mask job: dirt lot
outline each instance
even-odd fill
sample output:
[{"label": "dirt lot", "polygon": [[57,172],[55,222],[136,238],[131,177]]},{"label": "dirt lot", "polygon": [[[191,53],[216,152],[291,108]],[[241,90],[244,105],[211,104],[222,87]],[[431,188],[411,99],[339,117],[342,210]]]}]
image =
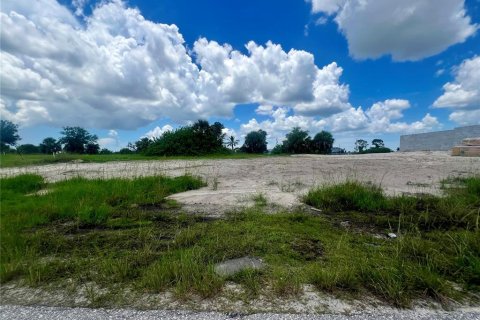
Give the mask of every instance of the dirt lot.
[{"label": "dirt lot", "polygon": [[6,176],[29,172],[43,175],[49,182],[79,176],[90,178],[131,177],[160,174],[171,176],[190,174],[201,176],[209,185],[204,188],[175,195],[171,197],[181,203],[187,211],[203,212],[215,216],[234,208],[248,205],[256,194],[262,193],[270,203],[289,208],[300,204],[299,196],[315,185],[328,184],[353,179],[380,184],[389,194],[410,193],[428,193],[437,194],[441,193],[439,181],[447,177],[468,176],[480,173],[480,158],[453,157],[445,152],[413,152],[407,153],[329,156],[315,155],[301,155],[286,157],[270,157],[250,159],[142,161],[95,163],[71,163],[15,168],[0,168],[0,176]]}]

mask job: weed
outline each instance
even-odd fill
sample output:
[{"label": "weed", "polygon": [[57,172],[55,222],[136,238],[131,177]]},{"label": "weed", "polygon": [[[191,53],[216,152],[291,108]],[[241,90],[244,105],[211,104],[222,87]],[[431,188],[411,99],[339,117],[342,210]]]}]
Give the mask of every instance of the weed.
[{"label": "weed", "polygon": [[267,200],[266,196],[262,193],[261,193],[254,195],[252,198],[255,204],[255,206],[259,207],[263,207],[267,206]]}]

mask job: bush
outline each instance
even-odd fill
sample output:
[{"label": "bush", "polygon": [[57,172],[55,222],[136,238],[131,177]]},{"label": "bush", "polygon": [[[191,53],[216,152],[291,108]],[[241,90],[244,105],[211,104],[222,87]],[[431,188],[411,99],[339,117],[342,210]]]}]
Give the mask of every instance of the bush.
[{"label": "bush", "polygon": [[345,183],[312,190],[306,195],[305,200],[306,203],[315,207],[326,210],[335,212],[352,210],[364,212],[369,211],[376,211],[384,208],[386,199],[381,188],[371,185],[367,185],[354,181],[347,181]]},{"label": "bush", "polygon": [[175,156],[193,156],[218,153],[223,153],[227,150],[223,145],[223,141],[225,134],[222,133],[224,126],[220,123],[216,121],[213,125],[209,125],[208,121],[200,120],[191,126],[182,127],[174,131],[168,131],[162,134],[162,136],[151,143],[145,151],[145,155]]},{"label": "bush", "polygon": [[267,144],[266,140],[267,134],[266,132],[262,130],[257,130],[259,131],[253,131],[247,134],[244,145],[239,149],[243,152],[250,153],[265,153],[267,150]]},{"label": "bush", "polygon": [[136,152],[128,148],[123,148],[119,150],[118,153],[121,154],[133,154]]},{"label": "bush", "polygon": [[322,131],[316,134],[313,140],[309,135],[308,131],[304,131],[299,127],[295,127],[286,136],[286,140],[283,141],[281,145],[276,145],[272,151],[272,154],[280,154],[284,153],[289,154],[299,154],[303,153],[312,154],[330,154],[332,151],[334,139],[331,133],[326,131]]},{"label": "bush", "polygon": [[17,147],[17,152],[23,154],[35,154],[40,153],[40,149],[39,147],[32,144],[24,144]]},{"label": "bush", "polygon": [[371,147],[371,148],[361,151],[358,152],[361,154],[379,153],[389,153],[394,151],[389,148],[385,147]]}]

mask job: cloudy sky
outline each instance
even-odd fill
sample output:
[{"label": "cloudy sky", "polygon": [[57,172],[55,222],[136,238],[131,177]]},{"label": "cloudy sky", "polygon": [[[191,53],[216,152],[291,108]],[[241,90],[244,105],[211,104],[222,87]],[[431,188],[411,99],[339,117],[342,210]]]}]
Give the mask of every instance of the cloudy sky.
[{"label": "cloudy sky", "polygon": [[157,1],[135,0],[126,1],[60,0],[1,0],[0,116],[20,125],[21,143],[38,143],[48,136],[58,137],[62,126],[83,126],[99,136],[102,146],[115,150],[143,136],[158,136],[163,132],[201,118],[224,123],[228,133],[240,139],[251,130],[263,129],[268,132],[270,149],[295,125],[307,130],[313,135],[323,129],[333,132],[337,146],[351,150],[356,139],[383,138],[390,147],[397,148],[400,134],[430,131],[480,123],[480,0],[293,0],[285,1],[263,0],[167,0]]}]

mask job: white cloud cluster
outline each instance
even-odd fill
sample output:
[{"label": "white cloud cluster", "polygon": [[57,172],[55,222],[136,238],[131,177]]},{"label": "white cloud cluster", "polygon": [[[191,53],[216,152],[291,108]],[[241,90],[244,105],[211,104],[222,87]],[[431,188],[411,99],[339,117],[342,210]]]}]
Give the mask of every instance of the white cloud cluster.
[{"label": "white cloud cluster", "polygon": [[171,125],[167,124],[162,127],[157,126],[153,129],[147,132],[144,137],[146,137],[150,139],[158,138],[162,136],[163,134],[164,133],[168,131],[173,131],[174,128]]},{"label": "white cloud cluster", "polygon": [[249,42],[246,46],[249,55],[245,55],[232,49],[230,45],[221,45],[216,42],[202,38],[195,42],[193,50],[201,67],[200,76],[206,90],[213,99],[214,104],[219,102],[236,104],[245,103],[253,103],[283,105],[291,105],[297,113],[313,115],[324,115],[342,111],[349,107],[349,89],[347,85],[340,84],[340,77],[343,70],[334,62],[320,69],[315,65],[313,55],[307,52],[293,49],[286,53],[280,45],[269,42],[264,46],[260,46],[253,42]]},{"label": "white cloud cluster", "polygon": [[375,103],[365,111],[361,107],[355,108],[352,107],[347,110],[337,114],[318,120],[312,117],[305,116],[291,115],[289,108],[283,107],[259,106],[256,111],[258,114],[270,116],[270,119],[259,122],[254,118],[247,123],[241,125],[242,138],[249,132],[261,129],[267,131],[269,144],[272,148],[277,142],[281,143],[285,136],[292,128],[297,126],[309,131],[313,135],[322,130],[330,130],[335,133],[355,132],[372,133],[410,133],[428,131],[438,128],[440,125],[437,118],[427,113],[421,120],[409,123],[403,121],[399,121],[403,116],[403,112],[411,106],[409,100],[396,99],[392,99]]},{"label": "white cloud cluster", "polygon": [[433,130],[441,125],[437,118],[432,116],[428,112],[421,120],[410,123],[399,121],[403,116],[403,112],[411,107],[410,101],[401,99],[391,99],[375,103],[365,111],[360,107],[356,108],[352,108],[344,112],[326,119],[325,120],[330,126],[334,132],[356,131],[363,131],[371,133],[409,133]]},{"label": "white cloud cluster", "polygon": [[113,150],[117,150],[119,147],[118,133],[117,131],[112,129],[113,130],[109,130],[108,135],[107,137],[99,138],[98,140],[98,144],[99,144],[101,148],[107,148]]},{"label": "white cloud cluster", "polygon": [[448,108],[456,110],[450,114],[449,119],[461,125],[476,124],[480,123],[480,56],[476,56],[472,58],[464,60],[459,66],[455,68],[455,78],[453,82],[446,83],[443,87],[444,93],[434,102],[433,106],[436,108]]},{"label": "white cloud cluster", "polygon": [[470,17],[466,14],[464,0],[359,0],[308,0],[312,5],[312,13],[322,13],[335,16],[334,20],[347,39],[350,53],[354,57],[359,59],[376,58],[386,55],[391,55],[393,59],[398,61],[417,60],[440,53],[452,45],[463,42],[469,37],[475,34],[479,26],[472,23]]},{"label": "white cloud cluster", "polygon": [[[222,45],[202,38],[194,43],[193,52],[189,52],[177,27],[146,20],[137,9],[129,8],[120,0],[102,1],[89,16],[82,16],[82,22],[69,10],[54,0],[20,1],[2,1],[0,30],[2,99],[1,116],[27,126],[40,124],[61,125],[79,125],[96,128],[134,129],[165,117],[181,122],[214,116],[231,117],[235,105],[241,103],[258,103],[293,106],[300,114],[323,115],[348,109],[349,87],[338,82],[343,70],[334,63],[322,68],[316,67],[312,53],[296,50],[286,52],[278,45],[269,42],[264,47],[251,42],[247,44],[248,54],[243,54],[227,45]],[[73,2],[79,16],[86,1],[77,0]]]},{"label": "white cloud cluster", "polygon": [[327,14],[330,15],[339,11],[341,7],[345,4],[346,0],[307,0],[311,2],[312,6],[312,12],[314,13],[318,13],[322,12]]}]

